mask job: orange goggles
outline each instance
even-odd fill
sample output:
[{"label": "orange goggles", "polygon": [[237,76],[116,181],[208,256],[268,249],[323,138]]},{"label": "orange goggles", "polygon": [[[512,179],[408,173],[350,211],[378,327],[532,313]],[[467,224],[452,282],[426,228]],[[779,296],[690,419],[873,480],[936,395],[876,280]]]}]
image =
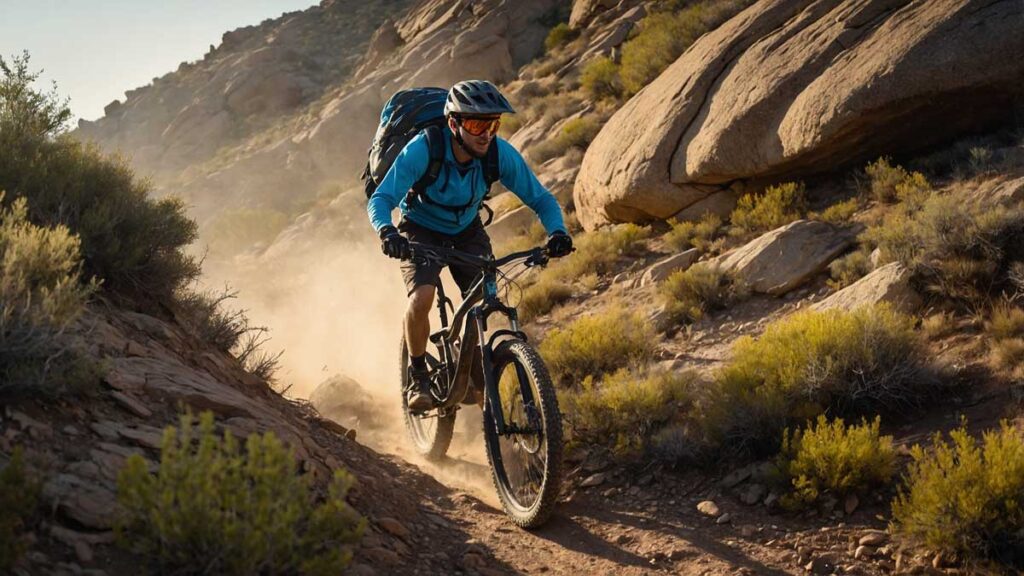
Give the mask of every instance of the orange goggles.
[{"label": "orange goggles", "polygon": [[485,134],[493,135],[497,132],[500,126],[500,117],[495,118],[461,118],[460,124],[468,133],[474,136],[481,136]]}]

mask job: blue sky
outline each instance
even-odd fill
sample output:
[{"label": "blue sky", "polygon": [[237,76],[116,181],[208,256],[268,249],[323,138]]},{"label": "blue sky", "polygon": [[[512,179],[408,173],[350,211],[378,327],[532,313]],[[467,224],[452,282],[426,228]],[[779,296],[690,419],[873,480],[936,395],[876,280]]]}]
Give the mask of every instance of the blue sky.
[{"label": "blue sky", "polygon": [[211,44],[218,45],[223,32],[317,4],[316,0],[0,0],[0,55],[7,57],[29,50],[33,70],[43,69],[46,83],[56,79],[59,93],[71,97],[71,107],[75,116],[92,120],[102,116],[102,108],[114,99],[123,99],[124,91],[150,83],[153,78],[176,69],[180,62],[201,59]]}]

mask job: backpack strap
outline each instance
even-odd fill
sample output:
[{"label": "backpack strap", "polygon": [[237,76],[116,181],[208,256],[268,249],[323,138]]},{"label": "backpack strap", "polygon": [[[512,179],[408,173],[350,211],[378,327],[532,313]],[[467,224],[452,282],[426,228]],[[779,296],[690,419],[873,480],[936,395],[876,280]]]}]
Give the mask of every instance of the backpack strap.
[{"label": "backpack strap", "polygon": [[486,193],[483,200],[490,200],[490,189],[494,182],[500,180],[500,169],[499,148],[497,139],[495,137],[483,160],[483,173],[487,189]]},{"label": "backpack strap", "polygon": [[[424,130],[425,138],[427,143],[429,160],[426,172],[413,184],[408,194],[424,198],[428,197],[424,190],[438,180],[444,162],[445,148],[444,135],[438,125],[431,125]],[[407,202],[414,199],[410,197]]]}]

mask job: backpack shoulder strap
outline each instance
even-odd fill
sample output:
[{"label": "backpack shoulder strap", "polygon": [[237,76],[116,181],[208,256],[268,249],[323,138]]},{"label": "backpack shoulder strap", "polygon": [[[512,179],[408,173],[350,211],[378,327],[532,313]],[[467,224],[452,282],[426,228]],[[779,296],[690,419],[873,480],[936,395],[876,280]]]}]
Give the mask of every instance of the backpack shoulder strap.
[{"label": "backpack shoulder strap", "polygon": [[483,160],[483,171],[485,182],[487,186],[487,192],[484,199],[489,199],[490,189],[494,182],[500,180],[500,164],[498,140],[495,138],[488,150],[486,155]]},{"label": "backpack shoulder strap", "polygon": [[444,163],[445,149],[444,135],[438,125],[432,125],[423,130],[428,147],[428,154],[429,158],[427,170],[411,187],[411,191],[418,195],[424,195],[425,190],[437,180]]}]

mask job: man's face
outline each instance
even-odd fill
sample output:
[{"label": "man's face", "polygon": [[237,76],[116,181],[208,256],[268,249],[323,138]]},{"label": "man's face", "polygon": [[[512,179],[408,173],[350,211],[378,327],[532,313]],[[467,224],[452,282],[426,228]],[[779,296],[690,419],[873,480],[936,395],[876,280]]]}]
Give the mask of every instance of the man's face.
[{"label": "man's face", "polygon": [[449,125],[453,132],[458,130],[466,146],[474,156],[483,157],[486,153],[500,125],[500,115],[466,118],[449,118]]}]

